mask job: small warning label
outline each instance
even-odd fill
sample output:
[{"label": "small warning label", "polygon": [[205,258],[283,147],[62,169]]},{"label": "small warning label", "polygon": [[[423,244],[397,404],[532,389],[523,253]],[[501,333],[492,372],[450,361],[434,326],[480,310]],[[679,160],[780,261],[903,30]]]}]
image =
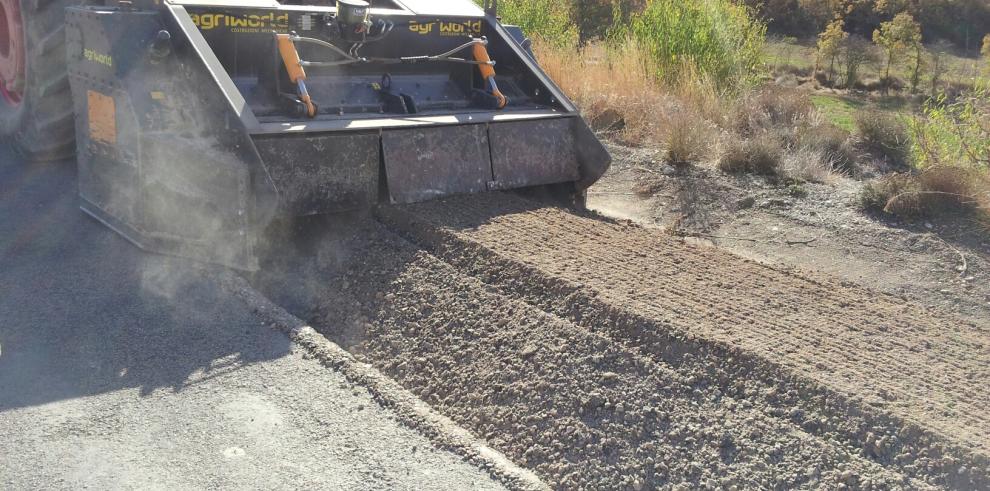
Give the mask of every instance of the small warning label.
[{"label": "small warning label", "polygon": [[95,91],[90,90],[88,93],[88,117],[90,138],[95,141],[111,145],[116,144],[117,138],[116,118],[115,101],[113,97],[105,95]]}]

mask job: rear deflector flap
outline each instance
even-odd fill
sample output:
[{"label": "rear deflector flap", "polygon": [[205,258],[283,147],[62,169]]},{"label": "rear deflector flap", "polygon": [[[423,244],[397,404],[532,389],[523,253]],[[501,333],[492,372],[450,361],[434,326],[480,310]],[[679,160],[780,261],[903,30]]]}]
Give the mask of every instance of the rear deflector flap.
[{"label": "rear deflector flap", "polygon": [[574,181],[578,180],[580,176],[572,126],[570,118],[551,119],[522,122],[500,123],[490,125],[489,134],[491,141],[491,151],[494,187],[498,189],[509,189]]},{"label": "rear deflector flap", "polygon": [[468,125],[383,131],[382,148],[390,198],[393,203],[408,203],[428,200],[451,194],[485,192],[492,177],[492,171],[486,126],[479,124]]},{"label": "rear deflector flap", "polygon": [[280,197],[281,213],[290,216],[301,216],[364,208],[378,202],[379,160],[378,134],[306,134],[271,137],[255,137],[254,141]]}]

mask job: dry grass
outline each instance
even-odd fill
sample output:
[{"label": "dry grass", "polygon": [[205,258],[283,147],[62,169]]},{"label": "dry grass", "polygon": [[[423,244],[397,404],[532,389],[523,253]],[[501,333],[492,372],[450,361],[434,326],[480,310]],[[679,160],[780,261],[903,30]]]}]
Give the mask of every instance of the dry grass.
[{"label": "dry grass", "polygon": [[828,164],[829,170],[839,174],[855,175],[858,169],[856,164],[861,158],[852,141],[848,132],[832,124],[813,124],[805,126],[798,127],[795,144],[799,149],[814,151],[820,156],[819,162]]},{"label": "dry grass", "polygon": [[777,175],[781,172],[783,151],[777,140],[767,133],[750,138],[742,138],[735,136],[726,137],[721,143],[721,150],[717,165],[720,170],[727,173],[750,173],[762,175]]},{"label": "dry grass", "polygon": [[908,219],[923,217],[931,217],[946,213],[961,213],[974,214],[990,231],[990,176],[978,170],[954,166],[933,166],[915,173],[905,173],[889,175],[872,181],[865,186],[862,196],[862,205],[868,210],[884,212]]},{"label": "dry grass", "polygon": [[684,166],[704,159],[709,153],[714,136],[711,126],[698,114],[686,109],[682,109],[673,113],[673,117],[669,119],[667,128],[662,142],[665,160],[675,166]]},{"label": "dry grass", "polygon": [[809,147],[801,147],[786,153],[783,159],[782,168],[784,174],[788,177],[802,181],[831,184],[836,182],[842,172],[838,170],[841,166],[834,157],[820,149]]},{"label": "dry grass", "polygon": [[899,116],[880,111],[862,111],[857,113],[855,117],[856,137],[860,146],[873,155],[896,167],[906,168],[910,163],[911,139],[908,126]]},{"label": "dry grass", "polygon": [[592,45],[575,52],[570,49],[544,44],[536,41],[533,48],[543,68],[548,74],[581,109],[588,121],[594,121],[606,115],[603,119],[609,122],[615,121],[617,116],[621,121],[612,136],[625,143],[632,143],[657,140],[664,128],[662,119],[655,116],[665,114],[667,109],[676,106],[676,101],[669,95],[661,92],[646,74],[649,61],[633,46],[627,46],[619,50],[611,51],[600,45]]},{"label": "dry grass", "polygon": [[833,127],[817,111],[804,90],[770,85],[731,94],[718,92],[714,83],[685,67],[681,82],[660,84],[649,75],[653,70],[649,61],[633,43],[612,50],[600,45],[590,45],[577,52],[550,45],[536,44],[536,55],[547,72],[579,107],[595,129],[626,145],[658,147],[668,163],[678,166],[708,162],[727,172],[749,172],[767,175],[785,174],[805,181],[830,182],[840,173],[849,173],[854,166],[854,156],[847,134]]},{"label": "dry grass", "polygon": [[729,112],[731,119],[729,123],[732,129],[742,135],[751,135],[764,131],[776,128],[791,129],[810,119],[816,111],[806,92],[797,89],[768,85],[751,92],[743,94],[732,107]]},{"label": "dry grass", "polygon": [[651,77],[650,61],[631,43],[617,49],[608,49],[600,45],[588,46],[577,52],[538,43],[535,47],[538,58],[547,72],[579,107],[596,130],[603,131],[618,142],[634,146],[657,146],[662,148],[666,159],[673,165],[685,165],[703,160],[708,156],[716,135],[712,117],[721,118],[718,97],[711,85],[700,79],[674,87],[660,87]]}]

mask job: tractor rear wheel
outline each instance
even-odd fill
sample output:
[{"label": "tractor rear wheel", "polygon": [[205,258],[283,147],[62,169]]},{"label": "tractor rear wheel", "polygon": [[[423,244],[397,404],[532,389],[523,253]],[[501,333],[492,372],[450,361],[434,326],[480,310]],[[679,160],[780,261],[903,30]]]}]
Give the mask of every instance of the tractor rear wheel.
[{"label": "tractor rear wheel", "polygon": [[0,136],[9,138],[26,158],[37,161],[48,161],[70,158],[75,152],[73,107],[67,74],[64,27],[64,9],[68,4],[68,0],[0,0]]}]

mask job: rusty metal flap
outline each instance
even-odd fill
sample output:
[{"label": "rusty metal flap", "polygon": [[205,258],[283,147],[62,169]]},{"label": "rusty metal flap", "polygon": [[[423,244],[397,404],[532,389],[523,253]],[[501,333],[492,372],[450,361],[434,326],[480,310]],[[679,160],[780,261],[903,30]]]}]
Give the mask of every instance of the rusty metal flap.
[{"label": "rusty metal flap", "polygon": [[489,128],[489,136],[491,140],[491,152],[495,186],[498,189],[508,189],[573,181],[577,181],[580,177],[576,146],[571,118],[554,119],[492,124]]},{"label": "rusty metal flap", "polygon": [[463,125],[431,128],[421,128],[383,131],[382,146],[389,193],[393,203],[408,203],[428,200],[452,194],[485,192],[492,177],[492,172],[487,133],[485,125]]}]

